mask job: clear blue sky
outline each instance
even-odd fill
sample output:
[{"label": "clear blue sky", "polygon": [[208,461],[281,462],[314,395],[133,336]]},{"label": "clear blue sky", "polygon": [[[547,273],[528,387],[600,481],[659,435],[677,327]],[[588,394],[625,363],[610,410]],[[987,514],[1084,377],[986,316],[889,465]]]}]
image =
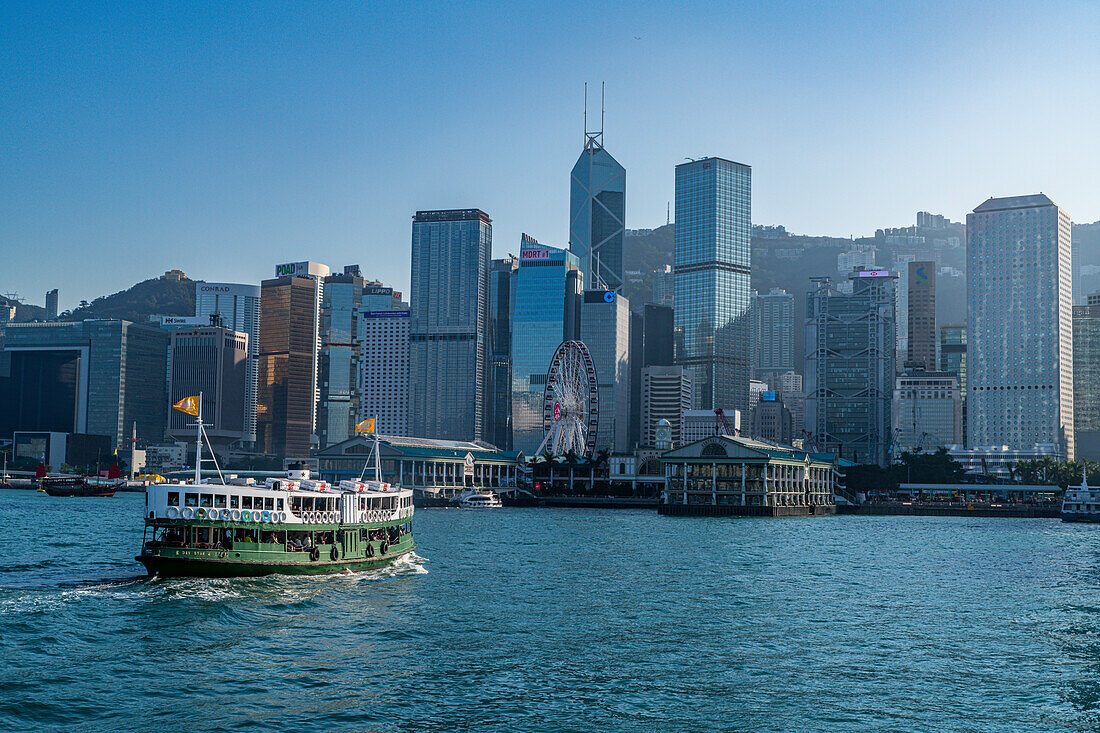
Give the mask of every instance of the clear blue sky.
[{"label": "clear blue sky", "polygon": [[359,262],[366,275],[408,288],[411,215],[418,208],[481,207],[494,218],[494,254],[516,252],[521,231],[550,244],[566,244],[569,171],[582,145],[582,84],[607,81],[606,146],[628,170],[628,228],[662,225],[673,190],[673,166],[688,156],[718,155],[753,165],[753,221],[821,235],[871,234],[876,227],[909,225],[920,208],[959,218],[988,196],[1045,191],[1080,223],[1100,219],[1100,43],[1100,2],[1028,2],[706,3],[646,4],[555,3],[461,4],[338,3],[223,3],[72,4],[5,3],[0,8],[0,292],[17,291],[39,305],[47,288],[60,287],[62,309],[178,266],[194,278],[254,282],[271,275],[276,262],[311,258],[334,266]]}]

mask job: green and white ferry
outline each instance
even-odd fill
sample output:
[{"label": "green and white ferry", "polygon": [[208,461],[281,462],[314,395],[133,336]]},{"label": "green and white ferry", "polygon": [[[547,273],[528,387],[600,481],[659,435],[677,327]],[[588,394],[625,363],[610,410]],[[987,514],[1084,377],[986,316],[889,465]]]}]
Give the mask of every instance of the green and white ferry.
[{"label": "green and white ferry", "polygon": [[[200,471],[202,460],[198,454],[193,483],[152,485],[146,489],[145,530],[141,554],[136,557],[152,575],[163,577],[195,576],[206,577],[254,576],[273,574],[322,574],[378,568],[412,553],[416,546],[412,534],[413,492],[376,480],[342,481],[337,485],[311,479],[305,464],[292,465],[287,478],[268,478],[264,484],[203,483]],[[198,450],[201,455],[202,417],[197,415],[199,430]],[[374,454],[377,475],[377,439]]]}]

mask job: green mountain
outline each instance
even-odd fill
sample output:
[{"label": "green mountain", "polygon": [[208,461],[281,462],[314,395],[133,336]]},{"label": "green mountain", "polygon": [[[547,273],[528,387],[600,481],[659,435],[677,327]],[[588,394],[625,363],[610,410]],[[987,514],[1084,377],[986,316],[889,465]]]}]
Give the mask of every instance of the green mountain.
[{"label": "green mountain", "polygon": [[137,322],[149,321],[150,315],[193,316],[195,307],[195,282],[188,279],[166,279],[162,277],[140,282],[126,290],[98,298],[90,303],[83,303],[76,309],[59,314],[59,321],[77,321],[85,319],[122,319]]}]

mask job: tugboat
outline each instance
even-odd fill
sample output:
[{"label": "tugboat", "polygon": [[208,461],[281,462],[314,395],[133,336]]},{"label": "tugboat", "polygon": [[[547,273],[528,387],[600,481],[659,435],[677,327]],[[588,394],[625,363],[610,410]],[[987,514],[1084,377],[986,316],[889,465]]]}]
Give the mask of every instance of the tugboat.
[{"label": "tugboat", "polygon": [[1093,523],[1100,522],[1100,489],[1094,489],[1087,484],[1086,472],[1083,467],[1081,485],[1074,487],[1067,487],[1063,500],[1060,514],[1062,522],[1082,522]]},{"label": "tugboat", "polygon": [[381,481],[377,436],[372,453],[375,464],[375,480],[342,481],[337,485],[312,479],[304,464],[292,465],[287,478],[270,478],[261,486],[202,482],[200,470],[203,432],[200,396],[183,399],[173,407],[195,416],[198,430],[195,478],[191,484],[156,484],[146,489],[145,530],[141,554],[136,557],[152,575],[213,577],[256,576],[272,574],[325,574],[381,567],[411,553],[416,547],[411,531],[413,511],[412,492]]}]

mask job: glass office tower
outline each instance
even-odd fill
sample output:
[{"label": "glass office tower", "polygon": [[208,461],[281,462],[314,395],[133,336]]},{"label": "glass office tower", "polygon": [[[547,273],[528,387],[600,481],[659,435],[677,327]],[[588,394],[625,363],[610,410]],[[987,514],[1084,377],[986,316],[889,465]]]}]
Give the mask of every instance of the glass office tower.
[{"label": "glass office tower", "polygon": [[598,270],[599,279],[608,289],[618,292],[623,284],[623,241],[625,230],[625,169],[602,146],[603,132],[587,133],[585,146],[571,173],[569,249],[578,258],[586,287],[600,287],[592,274]]},{"label": "glass office tower", "polygon": [[358,379],[360,351],[358,341],[358,323],[365,285],[358,266],[345,266],[343,273],[325,277],[321,313],[321,325],[322,343],[321,348],[317,431],[321,448],[341,442],[353,436],[359,409]]},{"label": "glass office tower", "polygon": [[695,390],[695,408],[700,409],[738,409],[747,414],[749,404],[750,354],[749,316],[750,290],[751,167],[719,158],[705,158],[676,166],[675,288],[676,296],[675,319],[676,363],[692,370]]},{"label": "glass office tower", "polygon": [[562,340],[577,339],[581,288],[578,257],[564,250],[543,245],[523,234],[519,265],[515,278],[512,347],[512,449],[532,456],[544,438],[543,421],[543,404],[547,373],[552,358]]},{"label": "glass office tower", "polygon": [[485,435],[487,411],[489,292],[489,271],[492,237],[491,218],[480,209],[418,211],[413,220],[411,287],[409,405],[410,432],[413,436],[452,440],[481,440]]},{"label": "glass office tower", "polygon": [[489,443],[503,450],[512,450],[511,357],[512,319],[515,279],[520,261],[512,255],[506,258],[492,261],[490,269],[489,368],[489,408],[486,438]]}]

